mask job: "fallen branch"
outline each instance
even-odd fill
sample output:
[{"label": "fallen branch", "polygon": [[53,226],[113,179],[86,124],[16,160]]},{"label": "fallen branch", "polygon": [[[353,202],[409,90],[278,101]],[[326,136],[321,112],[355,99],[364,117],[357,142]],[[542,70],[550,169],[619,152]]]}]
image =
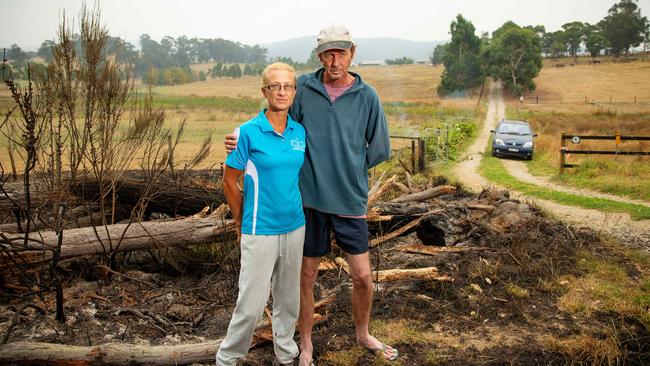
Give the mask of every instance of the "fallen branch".
[{"label": "fallen branch", "polygon": [[[410,229],[418,225],[427,215],[423,215],[407,224],[392,232],[383,236],[374,239],[370,241],[370,247],[374,247],[384,242],[394,238],[404,233]],[[438,212],[442,212],[442,210],[438,210],[430,213],[433,214]]]},{"label": "fallen branch", "polygon": [[377,208],[373,207],[369,208],[366,216],[366,220],[369,222],[389,221],[393,219],[393,215],[381,215],[379,210]]},{"label": "fallen branch", "polygon": [[424,191],[402,196],[395,199],[389,202],[401,203],[404,202],[410,202],[423,201],[432,198],[444,195],[451,194],[456,192],[456,187],[447,185],[442,185]]},{"label": "fallen branch", "polygon": [[367,206],[369,207],[376,203],[381,196],[393,186],[396,180],[396,175],[394,175],[386,181],[382,186],[370,194],[369,195]]},{"label": "fallen branch", "polygon": [[399,251],[418,254],[432,255],[436,255],[442,253],[459,253],[471,251],[477,251],[490,249],[486,247],[451,247],[431,246],[420,244],[412,244],[408,245],[404,245],[394,248]]},{"label": "fallen branch", "polygon": [[398,181],[397,180],[394,184],[402,193],[407,194],[411,193],[411,189],[404,184]]},{"label": "fallen branch", "polygon": [[338,268],[338,266],[333,262],[329,260],[322,260],[319,264],[318,269],[319,271],[324,270],[329,270]]},{"label": "fallen branch", "polygon": [[379,188],[383,181],[384,176],[388,173],[385,171],[384,171],[375,182],[368,192],[368,196],[372,196],[377,189]]},{"label": "fallen branch", "polygon": [[[376,271],[373,272],[372,277],[374,281],[379,283],[384,282],[388,282],[404,280],[413,280],[418,279],[431,280],[443,282],[452,282],[454,281],[453,277],[445,276],[439,276],[438,271],[436,267],[424,267],[426,268],[408,269],[395,269]],[[342,267],[345,272],[349,274],[349,267],[346,261],[342,257],[337,257],[336,262]]]}]

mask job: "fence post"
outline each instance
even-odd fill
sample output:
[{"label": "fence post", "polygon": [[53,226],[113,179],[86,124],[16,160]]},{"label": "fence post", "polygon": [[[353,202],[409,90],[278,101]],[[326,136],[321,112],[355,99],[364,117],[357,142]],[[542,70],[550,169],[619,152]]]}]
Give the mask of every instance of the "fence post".
[{"label": "fence post", "polygon": [[634,104],[638,103],[637,102],[637,96],[634,96]]},{"label": "fence post", "polygon": [[539,104],[539,97],[540,96],[536,95],[536,104]]},{"label": "fence post", "polygon": [[416,147],[415,140],[411,139],[411,148],[412,152],[411,157],[411,171],[414,175],[416,172]]},{"label": "fence post", "polygon": [[424,171],[426,166],[425,165],[425,150],[426,148],[424,139],[420,138],[418,140],[419,147],[418,145],[418,161],[419,169],[420,171]]},{"label": "fence post", "polygon": [[448,125],[445,129],[446,133],[445,144],[445,150],[446,160],[449,160],[449,127]]},{"label": "fence post", "polygon": [[588,98],[589,97],[585,96],[585,104],[589,103],[588,102]]},{"label": "fence post", "polygon": [[565,159],[564,148],[564,133],[563,131],[560,135],[560,174],[564,173],[564,163]]}]

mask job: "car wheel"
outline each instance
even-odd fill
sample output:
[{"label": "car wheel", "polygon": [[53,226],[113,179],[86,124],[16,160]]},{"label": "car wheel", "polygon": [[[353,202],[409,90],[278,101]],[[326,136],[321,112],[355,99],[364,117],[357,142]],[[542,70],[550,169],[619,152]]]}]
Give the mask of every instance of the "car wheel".
[{"label": "car wheel", "polygon": [[497,155],[493,149],[491,152],[491,155],[494,157],[498,156]]},{"label": "car wheel", "polygon": [[526,157],[527,160],[532,160],[533,159],[533,155],[532,154]]}]

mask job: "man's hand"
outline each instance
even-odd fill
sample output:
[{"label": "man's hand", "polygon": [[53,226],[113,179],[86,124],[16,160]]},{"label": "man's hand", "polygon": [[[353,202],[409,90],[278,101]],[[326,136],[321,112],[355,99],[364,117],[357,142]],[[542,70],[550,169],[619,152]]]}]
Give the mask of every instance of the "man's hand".
[{"label": "man's hand", "polygon": [[236,149],[238,138],[237,140],[237,135],[233,133],[232,133],[225,136],[224,144],[226,153],[229,154]]}]

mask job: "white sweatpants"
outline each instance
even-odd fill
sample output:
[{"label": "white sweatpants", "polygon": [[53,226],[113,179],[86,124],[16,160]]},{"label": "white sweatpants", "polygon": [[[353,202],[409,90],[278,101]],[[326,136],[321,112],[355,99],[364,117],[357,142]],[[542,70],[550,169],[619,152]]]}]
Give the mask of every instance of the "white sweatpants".
[{"label": "white sweatpants", "polygon": [[271,289],[273,298],[273,317],[272,322],[274,350],[279,363],[290,363],[299,353],[297,345],[293,338],[299,311],[300,276],[305,232],[305,227],[303,226],[289,233],[277,235],[253,235],[241,234],[241,266],[239,280],[239,292],[236,306],[225,337],[216,355],[217,365],[222,366],[236,365],[237,361],[248,353],[256,325],[261,318]]}]

